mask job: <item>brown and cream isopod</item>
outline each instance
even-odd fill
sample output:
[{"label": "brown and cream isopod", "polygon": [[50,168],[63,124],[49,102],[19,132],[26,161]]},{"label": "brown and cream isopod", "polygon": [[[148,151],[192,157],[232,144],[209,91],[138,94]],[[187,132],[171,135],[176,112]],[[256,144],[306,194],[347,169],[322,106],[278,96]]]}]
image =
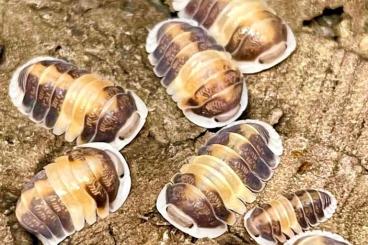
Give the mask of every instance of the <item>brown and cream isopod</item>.
[{"label": "brown and cream isopod", "polygon": [[110,145],[105,143],[89,143],[75,148],[64,156],[56,158],[54,162],[47,165],[43,170],[39,172],[27,183],[26,183],[16,206],[16,216],[20,224],[27,230],[38,237],[43,244],[57,244],[67,237],[75,232],[80,230],[85,226],[85,222],[90,225],[96,222],[97,217],[104,218],[108,216],[109,212],[113,212],[123,205],[129,193],[131,185],[130,172],[127,164],[121,154]]},{"label": "brown and cream isopod", "polygon": [[332,233],[329,232],[316,230],[317,231],[309,231],[298,235],[294,237],[285,243],[285,245],[351,245],[351,243],[347,241],[339,235]]},{"label": "brown and cream isopod", "polygon": [[151,64],[155,66],[154,71],[157,76],[162,77],[161,83],[166,89],[168,93],[178,105],[188,119],[199,126],[207,128],[222,127],[237,119],[246,108],[248,100],[247,90],[244,78],[232,58],[213,38],[209,36],[203,28],[196,26],[194,22],[180,19],[171,19],[162,22],[155,26],[148,35],[146,46]]},{"label": "brown and cream isopod", "polygon": [[135,137],[143,126],[148,112],[144,103],[134,92],[126,90],[118,86],[96,74],[80,69],[65,61],[50,57],[37,57],[18,68],[11,79],[9,90],[9,94],[13,103],[19,110],[33,121],[49,129],[52,128],[54,134],[59,135],[65,133],[65,139],[72,143],[77,137],[77,144],[82,144],[90,142],[107,142],[117,149],[121,149]]},{"label": "brown and cream isopod", "polygon": [[265,204],[263,204],[249,211],[244,217],[244,225],[248,232],[257,243],[261,245],[275,245],[281,243],[285,243],[288,239],[309,229],[330,218],[336,210],[337,204],[336,200],[332,194],[325,190],[319,190],[309,189],[307,190],[302,190],[285,196],[281,196],[277,199]]},{"label": "brown and cream isopod", "polygon": [[182,231],[196,238],[208,237],[212,238],[222,235],[227,229],[227,225],[233,225],[236,221],[236,214],[244,214],[246,210],[246,204],[255,201],[256,193],[263,190],[266,181],[270,179],[274,170],[279,165],[279,157],[282,153],[282,145],[281,138],[271,126],[263,122],[255,120],[246,120],[234,123],[223,129],[209,139],[205,146],[199,150],[198,155],[190,159],[188,163],[182,166],[179,173],[172,178],[171,182],[162,189],[156,203],[157,208],[166,220]]},{"label": "brown and cream isopod", "polygon": [[173,8],[178,11],[180,17],[194,20],[207,29],[210,33],[220,45],[224,46],[227,51],[230,52],[239,65],[240,70],[244,73],[255,73],[269,68],[279,63],[288,57],[296,49],[296,41],[293,33],[289,26],[280,18],[276,14],[263,0],[173,0]]}]

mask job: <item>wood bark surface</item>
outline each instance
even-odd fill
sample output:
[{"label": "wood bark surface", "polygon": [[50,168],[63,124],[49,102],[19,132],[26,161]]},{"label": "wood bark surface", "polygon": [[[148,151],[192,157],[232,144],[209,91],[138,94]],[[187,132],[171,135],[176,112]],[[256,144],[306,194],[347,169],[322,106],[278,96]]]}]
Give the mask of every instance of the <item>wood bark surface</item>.
[{"label": "wood bark surface", "polygon": [[[64,244],[254,244],[245,231],[240,221],[226,234],[215,240],[195,240],[168,225],[155,208],[156,197],[163,186],[180,167],[205,141],[213,133],[192,124],[185,118],[154,75],[148,61],[144,46],[148,29],[158,22],[169,17],[169,7],[159,1],[131,0],[80,1],[62,0],[53,1],[39,0],[0,0],[0,45],[4,45],[5,51],[0,68],[0,239],[3,244],[30,244],[35,241],[16,221],[14,212],[16,201],[24,183],[53,159],[70,149],[73,145],[65,143],[62,136],[56,137],[21,115],[11,103],[8,94],[9,78],[16,67],[36,55],[47,55],[63,57],[82,67],[89,68],[122,85],[135,91],[148,105],[150,112],[145,127],[136,139],[122,151],[130,166],[132,177],[132,190],[127,202],[115,213],[65,240]],[[363,245],[368,243],[368,63],[368,27],[367,0],[326,0],[322,1],[306,0],[269,0],[270,5],[294,28],[299,46],[295,53],[283,63],[269,70],[248,77],[249,105],[242,118],[255,118],[271,122],[283,138],[285,150],[280,165],[271,181],[250,208],[259,203],[270,200],[280,194],[304,188],[326,188],[337,196],[338,208],[333,218],[319,227],[344,236],[354,244]],[[331,13],[338,21],[330,26],[323,26],[324,12],[326,8],[341,10]],[[325,28],[336,36],[324,35]]]}]

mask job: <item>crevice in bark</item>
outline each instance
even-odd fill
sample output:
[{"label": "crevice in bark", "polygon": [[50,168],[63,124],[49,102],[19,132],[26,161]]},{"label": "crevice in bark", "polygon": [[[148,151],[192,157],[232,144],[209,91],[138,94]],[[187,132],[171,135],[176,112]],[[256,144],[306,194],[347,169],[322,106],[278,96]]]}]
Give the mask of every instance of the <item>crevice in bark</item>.
[{"label": "crevice in bark", "polygon": [[324,17],[328,17],[332,16],[341,17],[344,13],[344,7],[342,6],[335,8],[326,8],[324,9],[322,14],[315,17],[309,20],[304,20],[303,23],[304,26],[308,26],[312,24],[312,22],[320,19]]},{"label": "crevice in bark", "polygon": [[114,236],[113,230],[111,226],[111,224],[109,224],[108,229],[109,234],[113,240],[115,245],[118,244]]},{"label": "crevice in bark", "polygon": [[317,35],[332,39],[336,41],[338,40],[339,36],[339,34],[336,28],[336,27],[343,19],[344,12],[344,8],[345,7],[342,6],[335,8],[332,9],[330,8],[325,8],[322,13],[322,14],[315,17],[311,19],[304,20],[303,22],[303,26],[306,27],[311,28],[313,33],[317,34]]},{"label": "crevice in bark", "polygon": [[204,136],[208,131],[209,130],[206,130],[202,132],[195,137],[193,138],[194,144],[196,142]]}]

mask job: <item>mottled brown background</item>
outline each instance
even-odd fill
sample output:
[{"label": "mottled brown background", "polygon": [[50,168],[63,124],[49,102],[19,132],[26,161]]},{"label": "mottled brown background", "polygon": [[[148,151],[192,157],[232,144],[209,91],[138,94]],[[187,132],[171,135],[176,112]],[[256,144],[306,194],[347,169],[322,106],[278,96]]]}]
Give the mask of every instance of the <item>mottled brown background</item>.
[{"label": "mottled brown background", "polygon": [[[231,228],[229,233],[215,240],[194,240],[171,227],[160,217],[155,208],[155,199],[160,189],[211,133],[193,125],[186,120],[152,73],[144,48],[148,28],[169,16],[169,9],[163,1],[125,0],[120,1],[98,0],[0,0],[0,44],[6,47],[0,71],[0,244],[31,244],[32,238],[17,224],[14,213],[15,204],[23,183],[55,157],[69,149],[74,145],[64,143],[62,137],[55,137],[49,132],[37,126],[19,113],[11,103],[7,94],[10,75],[18,65],[35,55],[46,54],[65,58],[83,67],[88,67],[137,92],[148,105],[150,113],[144,129],[132,144],[125,148],[122,152],[129,162],[133,181],[133,188],[126,204],[114,214],[65,240],[64,244],[213,244],[253,244],[239,222],[238,226]],[[260,74],[249,76],[248,82],[250,97],[249,107],[242,118],[257,118],[273,123],[284,139],[285,151],[281,164],[275,175],[259,198],[259,202],[269,200],[279,194],[306,187],[327,188],[336,195],[339,202],[337,213],[321,228],[339,233],[355,244],[366,245],[368,241],[368,61],[368,0],[270,0],[268,1],[295,30],[298,41],[298,49],[288,60],[280,65]],[[333,16],[318,17],[327,8],[338,9],[324,13]]]}]

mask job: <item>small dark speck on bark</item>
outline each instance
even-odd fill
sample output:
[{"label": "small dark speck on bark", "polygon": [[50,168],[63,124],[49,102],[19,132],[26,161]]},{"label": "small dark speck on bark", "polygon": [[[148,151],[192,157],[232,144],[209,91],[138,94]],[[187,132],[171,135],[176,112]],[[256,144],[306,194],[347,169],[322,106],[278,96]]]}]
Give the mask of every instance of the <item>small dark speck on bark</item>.
[{"label": "small dark speck on bark", "polygon": [[2,63],[5,50],[5,46],[0,44],[0,65]]}]

